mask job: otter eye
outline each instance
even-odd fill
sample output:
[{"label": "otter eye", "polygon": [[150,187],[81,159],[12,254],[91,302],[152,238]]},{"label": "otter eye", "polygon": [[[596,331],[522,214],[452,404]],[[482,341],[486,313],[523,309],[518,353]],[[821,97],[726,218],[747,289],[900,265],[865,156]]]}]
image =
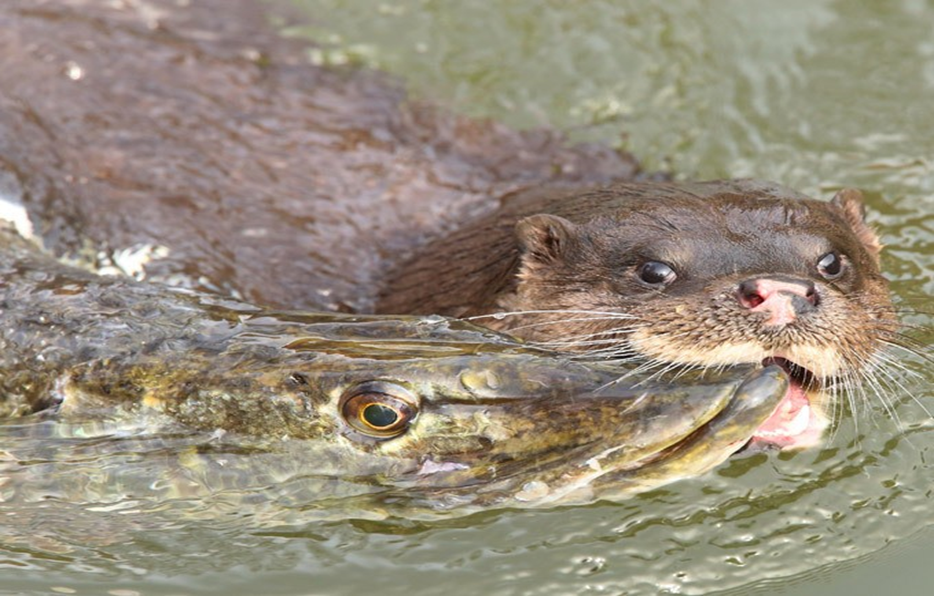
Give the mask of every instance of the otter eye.
[{"label": "otter eye", "polygon": [[341,415],[351,428],[365,435],[380,439],[392,438],[405,432],[418,413],[417,399],[407,390],[400,386],[383,382],[373,382],[356,386],[345,393],[340,402]]},{"label": "otter eye", "polygon": [[664,263],[656,261],[648,261],[640,266],[637,271],[637,275],[642,282],[649,285],[656,286],[667,285],[674,281],[677,276],[674,270],[668,265]]},{"label": "otter eye", "polygon": [[834,252],[830,252],[821,257],[818,262],[817,265],[818,272],[826,279],[830,280],[838,278],[842,274],[843,268],[843,262],[841,257]]}]

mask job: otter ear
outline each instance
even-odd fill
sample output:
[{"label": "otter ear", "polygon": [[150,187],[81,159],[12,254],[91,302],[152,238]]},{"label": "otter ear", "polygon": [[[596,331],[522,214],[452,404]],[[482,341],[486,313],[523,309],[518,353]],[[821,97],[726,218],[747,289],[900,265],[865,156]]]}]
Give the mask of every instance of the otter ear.
[{"label": "otter ear", "polygon": [[862,193],[855,189],[843,189],[838,191],[830,202],[841,211],[845,219],[864,246],[878,260],[882,245],[875,231],[865,224],[865,210]]},{"label": "otter ear", "polygon": [[517,240],[524,255],[540,262],[549,262],[557,260],[566,248],[570,239],[573,235],[576,227],[572,222],[558,216],[545,214],[537,214],[518,221],[515,228]]}]

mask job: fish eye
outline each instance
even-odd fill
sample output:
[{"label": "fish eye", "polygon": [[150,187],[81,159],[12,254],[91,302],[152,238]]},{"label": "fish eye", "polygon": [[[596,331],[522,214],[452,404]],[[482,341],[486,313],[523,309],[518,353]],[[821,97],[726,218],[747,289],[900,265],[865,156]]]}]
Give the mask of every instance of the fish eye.
[{"label": "fish eye", "polygon": [[835,252],[829,252],[821,257],[818,261],[817,266],[818,271],[823,278],[830,280],[836,279],[842,275],[843,269],[843,259]]},{"label": "fish eye", "polygon": [[379,439],[388,439],[399,435],[406,431],[418,413],[418,400],[410,391],[396,384],[384,382],[370,382],[355,386],[346,392],[340,401],[340,412],[347,424],[355,430],[367,436]]},{"label": "fish eye", "polygon": [[677,275],[672,267],[665,263],[658,261],[647,261],[637,268],[636,272],[639,279],[642,283],[652,286],[658,287],[670,284],[677,278]]}]

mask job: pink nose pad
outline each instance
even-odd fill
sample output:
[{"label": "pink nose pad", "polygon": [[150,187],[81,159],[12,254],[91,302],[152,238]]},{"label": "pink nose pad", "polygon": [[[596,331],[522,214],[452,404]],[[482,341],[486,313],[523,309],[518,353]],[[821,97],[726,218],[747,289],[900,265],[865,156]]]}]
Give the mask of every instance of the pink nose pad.
[{"label": "pink nose pad", "polygon": [[758,278],[744,281],[738,285],[736,294],[737,299],[742,306],[753,312],[764,312],[769,314],[769,318],[764,324],[771,325],[785,325],[793,321],[799,316],[816,310],[819,301],[815,285],[807,280],[767,278]]}]

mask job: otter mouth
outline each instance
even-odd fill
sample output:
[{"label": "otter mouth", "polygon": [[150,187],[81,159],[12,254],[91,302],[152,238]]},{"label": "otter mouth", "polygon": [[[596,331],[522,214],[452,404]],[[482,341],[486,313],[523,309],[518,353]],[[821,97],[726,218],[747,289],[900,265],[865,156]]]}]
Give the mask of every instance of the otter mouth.
[{"label": "otter mouth", "polygon": [[747,449],[801,449],[821,444],[823,434],[829,423],[825,414],[812,401],[808,394],[818,388],[820,384],[818,378],[809,370],[783,357],[770,357],[762,361],[763,366],[776,365],[782,368],[788,375],[790,383],[786,394],[773,413],[756,431],[747,445]]}]

